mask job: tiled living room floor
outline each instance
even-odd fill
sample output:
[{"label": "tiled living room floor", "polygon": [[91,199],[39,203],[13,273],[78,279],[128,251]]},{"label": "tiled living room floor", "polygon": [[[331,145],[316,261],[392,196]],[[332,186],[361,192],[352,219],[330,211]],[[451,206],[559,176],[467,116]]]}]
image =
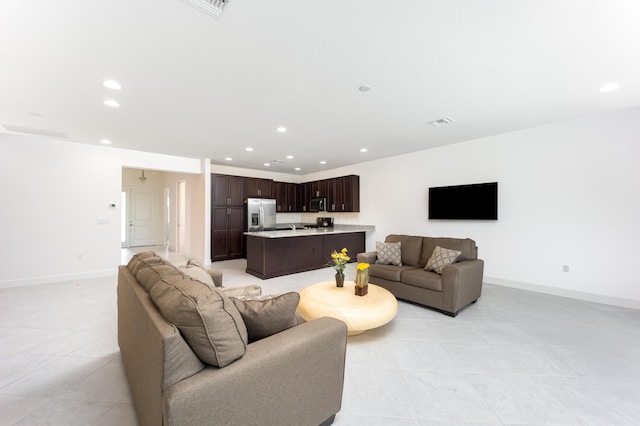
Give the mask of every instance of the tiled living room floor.
[{"label": "tiled living room floor", "polygon": [[[482,299],[453,318],[401,301],[398,316],[387,326],[349,338],[343,404],[335,425],[588,425],[640,425],[640,311],[529,292],[485,284]],[[16,288],[0,289],[0,425],[136,425],[135,415],[118,351],[116,335],[116,276],[103,278]],[[224,270],[224,286],[261,284],[264,294],[298,290],[312,283],[331,279],[333,274],[326,269],[262,281],[244,273],[244,260],[216,262],[215,266]],[[166,252],[162,254],[180,264],[184,259]],[[346,277],[355,275],[351,263]],[[123,263],[132,253],[124,250]]]}]

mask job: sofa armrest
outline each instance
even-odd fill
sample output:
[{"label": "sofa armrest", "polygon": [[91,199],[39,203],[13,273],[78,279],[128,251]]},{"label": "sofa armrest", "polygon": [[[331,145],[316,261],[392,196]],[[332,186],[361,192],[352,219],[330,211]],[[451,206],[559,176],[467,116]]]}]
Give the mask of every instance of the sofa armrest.
[{"label": "sofa armrest", "polygon": [[221,270],[215,269],[209,269],[207,271],[212,278],[215,286],[218,287],[222,287],[222,279],[223,273]]},{"label": "sofa armrest", "polygon": [[377,258],[377,251],[373,251],[371,252],[358,253],[357,256],[357,262],[360,263],[365,263],[374,264]]},{"label": "sofa armrest", "polygon": [[223,368],[208,367],[189,378],[183,380],[165,391],[163,406],[165,425],[203,425],[207,424],[242,425],[269,425],[274,424],[319,425],[340,410],[343,390],[347,329],[343,322],[332,318],[324,317],[291,328],[248,345],[246,353],[242,358]]},{"label": "sofa armrest", "polygon": [[479,298],[481,294],[483,275],[484,262],[480,259],[465,261],[458,262],[443,268],[442,279],[442,285],[444,300],[444,309],[450,313],[455,314],[463,307]]}]

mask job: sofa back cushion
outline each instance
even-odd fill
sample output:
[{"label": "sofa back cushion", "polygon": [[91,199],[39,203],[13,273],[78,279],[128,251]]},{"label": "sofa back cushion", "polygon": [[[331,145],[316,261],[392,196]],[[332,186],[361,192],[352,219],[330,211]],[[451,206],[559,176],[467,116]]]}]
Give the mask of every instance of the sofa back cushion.
[{"label": "sofa back cushion", "polygon": [[[147,252],[142,252],[134,254],[128,263],[127,266],[133,275],[135,276],[140,268],[145,264],[142,260],[150,258],[161,259],[152,251],[145,251]],[[156,262],[159,263],[161,262]]]},{"label": "sofa back cushion", "polygon": [[244,355],[248,341],[247,329],[238,310],[231,300],[220,291],[201,282],[182,275],[178,276],[173,275],[164,277],[153,286],[149,293],[154,303],[165,317],[178,328],[199,359],[208,364],[218,367],[223,367],[240,358]]},{"label": "sofa back cushion", "polygon": [[477,248],[474,240],[470,239],[444,238],[440,237],[436,238],[432,237],[424,237],[422,240],[422,255],[420,261],[420,267],[424,268],[432,254],[436,246],[439,246],[443,248],[454,250],[461,251],[460,255],[457,259],[457,261],[473,260],[477,259]]},{"label": "sofa back cushion", "polygon": [[178,270],[173,265],[162,262],[156,263],[146,264],[146,262],[153,261],[160,258],[149,258],[143,260],[143,265],[139,268],[137,273],[135,274],[136,278],[140,284],[146,291],[150,291],[153,286],[164,277],[171,276],[182,276]]},{"label": "sofa back cushion", "polygon": [[424,264],[420,266],[421,255],[423,248],[423,237],[406,235],[391,234],[386,237],[385,242],[390,243],[401,242],[401,253],[402,265],[417,267],[419,266],[424,267]]}]

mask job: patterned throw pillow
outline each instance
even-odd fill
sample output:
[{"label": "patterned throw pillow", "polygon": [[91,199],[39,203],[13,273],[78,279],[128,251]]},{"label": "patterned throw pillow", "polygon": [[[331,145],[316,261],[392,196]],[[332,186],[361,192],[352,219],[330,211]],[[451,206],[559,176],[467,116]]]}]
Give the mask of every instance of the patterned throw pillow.
[{"label": "patterned throw pillow", "polygon": [[377,258],[375,263],[380,264],[388,264],[398,266],[402,266],[401,257],[401,242],[389,243],[376,242]]},{"label": "patterned throw pillow", "polygon": [[453,264],[462,252],[460,251],[443,248],[439,246],[436,246],[424,269],[428,271],[433,271],[438,274],[442,274],[443,267]]}]

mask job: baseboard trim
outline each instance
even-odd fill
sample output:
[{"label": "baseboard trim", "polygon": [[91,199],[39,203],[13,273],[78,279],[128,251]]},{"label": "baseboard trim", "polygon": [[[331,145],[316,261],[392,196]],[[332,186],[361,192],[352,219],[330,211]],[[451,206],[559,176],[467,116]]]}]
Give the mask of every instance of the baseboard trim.
[{"label": "baseboard trim", "polygon": [[117,277],[117,268],[108,269],[77,273],[44,276],[29,278],[10,280],[0,281],[0,289],[16,287],[24,287],[45,284],[54,283],[84,279],[99,278],[109,276]]},{"label": "baseboard trim", "polygon": [[491,284],[548,294],[603,304],[636,309],[640,309],[640,300],[628,299],[572,290],[536,284],[521,282],[499,278],[485,276],[483,280],[486,284]]}]

